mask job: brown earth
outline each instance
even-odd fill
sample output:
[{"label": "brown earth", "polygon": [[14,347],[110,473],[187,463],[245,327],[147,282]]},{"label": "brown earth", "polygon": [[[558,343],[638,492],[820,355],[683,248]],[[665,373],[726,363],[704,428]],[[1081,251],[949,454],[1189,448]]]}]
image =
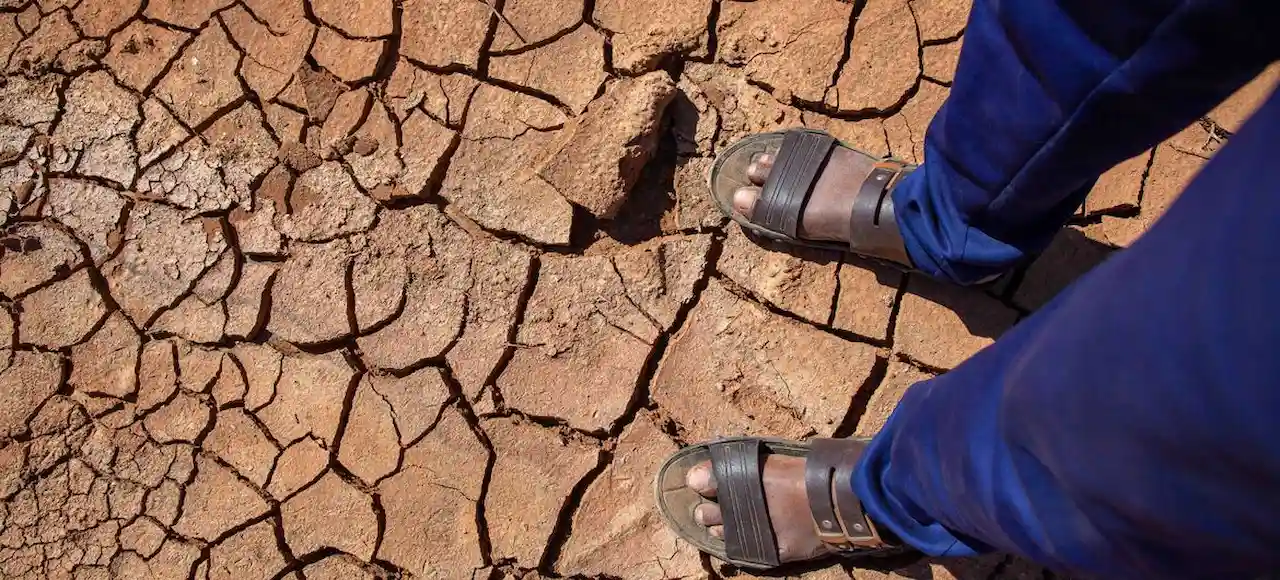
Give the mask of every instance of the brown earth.
[{"label": "brown earth", "polygon": [[[960,290],[851,257],[762,247],[725,222],[705,196],[705,173],[716,151],[752,132],[798,125],[822,128],[869,151],[922,161],[924,129],[948,94],[969,8],[967,0],[871,0],[858,8],[838,0],[508,1],[495,4],[430,0],[0,0],[0,497],[0,578],[633,578],[647,580],[748,576],[703,558],[660,524],[648,492],[654,468],[677,446],[715,435],[838,436],[875,434],[907,388],[956,366],[1149,226],[1278,78],[1276,67],[1194,126],[1103,176],[1078,216],[1037,262],[985,288]],[[1012,558],[998,557],[811,571],[809,579],[1049,579],[1048,572]]]}]

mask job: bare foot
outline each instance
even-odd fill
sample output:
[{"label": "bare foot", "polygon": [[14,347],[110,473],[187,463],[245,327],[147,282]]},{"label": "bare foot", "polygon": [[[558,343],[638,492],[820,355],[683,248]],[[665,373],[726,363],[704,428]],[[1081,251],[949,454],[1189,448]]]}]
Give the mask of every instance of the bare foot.
[{"label": "bare foot", "polygon": [[[874,167],[875,162],[864,155],[843,147],[836,147],[816,183],[811,196],[806,205],[799,226],[799,236],[804,239],[812,240],[846,242],[850,240],[850,216],[858,189]],[[740,188],[735,192],[733,200],[734,210],[745,217],[750,218],[765,182],[773,166],[774,156],[769,154],[759,154],[747,169],[748,178],[754,185]]]},{"label": "bare foot", "polygon": [[[783,563],[814,559],[833,553],[818,537],[811,516],[805,486],[805,458],[773,454],[765,457],[762,478],[765,500],[774,531],[780,559]],[[691,468],[686,475],[686,485],[709,500],[697,506],[694,511],[695,520],[700,524],[708,527],[711,534],[723,538],[723,524],[721,508],[714,501],[717,494],[717,485],[710,462],[705,462]]]}]

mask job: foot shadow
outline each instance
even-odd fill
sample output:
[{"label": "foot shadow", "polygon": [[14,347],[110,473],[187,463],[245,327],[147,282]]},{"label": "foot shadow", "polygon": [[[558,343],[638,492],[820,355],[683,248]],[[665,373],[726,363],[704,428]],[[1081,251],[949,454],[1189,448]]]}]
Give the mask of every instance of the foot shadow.
[{"label": "foot shadow", "polygon": [[731,228],[740,228],[747,239],[757,246],[771,252],[786,254],[811,263],[825,266],[834,263],[859,268],[873,272],[878,283],[895,288],[900,287],[907,272],[906,268],[892,263],[832,249],[815,248],[767,239],[740,227],[735,223],[730,222],[726,227]]},{"label": "foot shadow", "polygon": [[664,235],[663,219],[676,208],[675,175],[689,153],[688,135],[695,131],[698,120],[697,110],[682,91],[678,91],[663,114],[657,146],[650,160],[646,163],[625,201],[613,219],[599,219],[584,210],[576,208],[573,246],[584,247],[594,241],[593,237],[599,232],[623,244],[634,245]]},{"label": "foot shadow", "polygon": [[908,566],[892,570],[895,576],[913,580],[1047,580],[1054,577],[1050,571],[1029,561],[1017,557],[1000,554],[991,554],[982,556],[962,558],[952,557],[923,558]]},{"label": "foot shadow", "polygon": [[1074,227],[1066,227],[1058,233],[1047,248],[1023,270],[1009,296],[1013,303],[1023,310],[1034,311],[1047,303],[1078,279],[1111,256],[1119,248],[1088,238],[1083,231]]}]

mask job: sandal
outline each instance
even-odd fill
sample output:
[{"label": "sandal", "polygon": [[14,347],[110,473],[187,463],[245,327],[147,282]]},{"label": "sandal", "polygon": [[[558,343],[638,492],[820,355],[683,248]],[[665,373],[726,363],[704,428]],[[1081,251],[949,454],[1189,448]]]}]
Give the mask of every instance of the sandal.
[{"label": "sandal", "polygon": [[[852,490],[851,477],[868,439],[818,439],[805,443],[765,438],[739,437],[721,439],[686,447],[673,455],[660,467],[655,480],[655,497],[660,515],[680,539],[725,562],[743,568],[763,570],[781,566],[762,484],[763,454],[779,454],[806,458],[805,483],[811,515],[819,538],[840,557],[887,556],[906,553],[910,549],[884,541]],[[694,510],[707,499],[686,485],[686,473],[695,466],[708,460],[712,463],[724,528],[724,538],[717,538],[695,520]]]},{"label": "sandal", "polygon": [[[714,202],[722,213],[751,233],[772,240],[801,246],[846,252],[888,261],[900,267],[912,268],[895,218],[891,190],[917,167],[895,159],[880,159],[842,143],[823,130],[797,129],[751,135],[733,144],[716,157],[709,175],[709,184]],[[846,147],[874,161],[874,168],[859,187],[850,220],[851,240],[847,243],[805,240],[798,237],[797,232],[804,209],[834,147]],[[747,168],[757,156],[765,153],[774,154],[775,160],[750,219],[733,211],[733,193],[741,187],[752,185],[747,178]]]}]

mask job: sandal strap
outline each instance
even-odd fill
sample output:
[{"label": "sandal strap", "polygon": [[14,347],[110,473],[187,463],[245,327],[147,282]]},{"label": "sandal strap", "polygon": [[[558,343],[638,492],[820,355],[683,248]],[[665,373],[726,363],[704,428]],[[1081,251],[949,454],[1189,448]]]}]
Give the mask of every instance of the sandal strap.
[{"label": "sandal strap", "polygon": [[859,499],[852,488],[852,477],[859,459],[866,445],[865,441],[853,439],[816,439],[811,442],[809,453],[806,458],[805,479],[806,490],[812,516],[820,538],[826,543],[840,550],[847,550],[856,547],[882,547],[887,545],[880,537],[874,525],[866,515]]},{"label": "sandal strap", "polygon": [[[807,129],[792,129],[786,131],[771,170],[752,212],[751,222],[794,239],[799,239],[799,225],[808,200],[834,149],[840,142],[825,132]],[[850,216],[850,233],[849,250],[857,254],[888,260],[907,266],[911,265],[896,219],[891,190],[915,168],[894,160],[884,160],[876,163],[871,172],[858,188]]]},{"label": "sandal strap", "polygon": [[826,165],[832,151],[837,143],[835,138],[824,132],[800,129],[785,131],[783,141],[752,213],[752,222],[771,230],[782,233],[792,238],[798,238],[798,228],[803,211],[811,191]]},{"label": "sandal strap", "polygon": [[766,505],[762,481],[761,442],[757,439],[741,439],[710,444],[709,449],[718,490],[718,498],[724,523],[726,555],[731,559],[760,566],[775,567],[780,565],[776,541]]},{"label": "sandal strap", "polygon": [[891,191],[904,177],[912,172],[915,168],[890,160],[877,163],[858,190],[850,217],[850,251],[860,254],[889,260],[906,265],[911,265],[896,219]]}]

